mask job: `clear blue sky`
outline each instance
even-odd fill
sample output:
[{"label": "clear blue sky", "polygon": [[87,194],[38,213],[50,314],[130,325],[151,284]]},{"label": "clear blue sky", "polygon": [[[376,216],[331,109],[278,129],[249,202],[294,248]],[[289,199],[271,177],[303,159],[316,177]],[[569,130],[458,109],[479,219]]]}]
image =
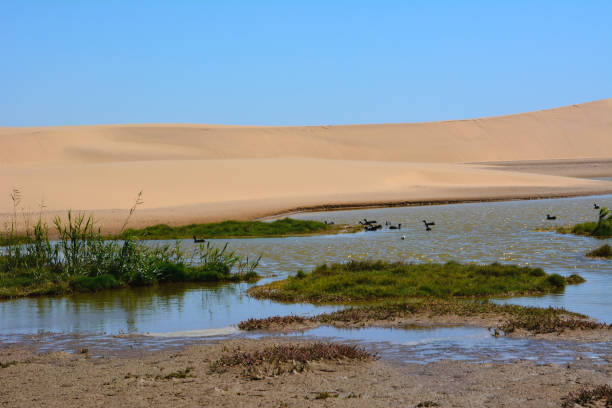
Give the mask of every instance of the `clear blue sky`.
[{"label": "clear blue sky", "polygon": [[612,1],[333,1],[329,0],[281,1],[119,1],[1,0],[0,11],[0,126],[23,126],[110,123],[205,123],[291,125],[428,121],[487,116],[542,109],[612,97]]}]

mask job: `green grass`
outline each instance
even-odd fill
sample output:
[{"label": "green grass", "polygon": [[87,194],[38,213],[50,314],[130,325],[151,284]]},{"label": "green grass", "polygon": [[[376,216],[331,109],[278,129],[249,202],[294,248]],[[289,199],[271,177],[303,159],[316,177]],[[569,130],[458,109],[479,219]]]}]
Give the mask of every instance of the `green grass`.
[{"label": "green grass", "polygon": [[593,222],[589,222],[577,224],[572,227],[561,227],[557,229],[557,232],[564,233],[571,233],[577,235],[585,236],[589,236],[597,238],[608,238],[612,237],[612,220],[606,220],[601,223]]},{"label": "green grass", "polygon": [[577,224],[572,227],[562,227],[557,229],[557,232],[562,233],[570,233],[585,236],[590,236],[598,238],[607,238],[612,237],[612,214],[606,206],[600,209],[598,216],[597,221]]},{"label": "green grass", "polygon": [[592,257],[596,257],[612,259],[612,248],[610,245],[606,244],[586,254],[587,256]]},{"label": "green grass", "polygon": [[27,235],[26,243],[13,243],[0,249],[0,298],[42,295],[53,295],[74,292],[90,292],[125,287],[154,285],[172,282],[232,282],[257,280],[259,276],[255,271],[260,259],[243,258],[225,247],[217,248],[209,244],[195,246],[187,252],[183,251],[178,244],[152,247],[146,246],[131,239],[120,241],[106,241],[98,229],[94,228],[93,220],[82,215],[73,216],[69,211],[66,223],[56,218],[55,225],[59,239],[56,243],[48,239],[48,227],[39,221]]},{"label": "green grass", "polygon": [[251,221],[227,221],[216,223],[195,224],[173,227],[163,224],[148,227],[141,229],[128,229],[121,234],[121,238],[130,237],[141,239],[189,239],[193,237],[204,238],[225,238],[248,237],[276,237],[313,234],[331,232],[338,232],[346,226],[336,225],[328,225],[322,222],[285,218],[271,222]]},{"label": "green grass", "polygon": [[249,289],[249,294],[257,298],[266,298],[281,301],[323,303],[374,301],[389,299],[475,297],[508,296],[554,292],[562,291],[567,283],[565,278],[557,274],[548,275],[541,268],[522,267],[495,263],[490,265],[461,264],[454,262],[448,262],[444,264],[413,264],[373,261],[353,262],[343,264],[321,265],[310,274],[299,274],[294,277]]}]

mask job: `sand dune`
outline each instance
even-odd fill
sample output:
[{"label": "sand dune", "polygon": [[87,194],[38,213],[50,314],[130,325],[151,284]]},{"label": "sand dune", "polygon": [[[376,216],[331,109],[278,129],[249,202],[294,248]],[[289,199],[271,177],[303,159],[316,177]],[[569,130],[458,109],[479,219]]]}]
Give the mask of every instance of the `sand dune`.
[{"label": "sand dune", "polygon": [[[583,176],[597,168],[597,175],[612,175],[612,99],[579,105],[516,115],[470,120],[407,124],[295,127],[263,127],[200,125],[116,125],[24,128],[0,128],[0,191],[6,191],[5,199],[0,200],[0,213],[11,212],[11,203],[8,197],[11,188],[18,187],[24,195],[23,207],[35,210],[42,199],[51,213],[69,208],[93,211],[105,220],[105,227],[112,230],[126,211],[113,210],[129,208],[136,193],[143,189],[145,203],[135,222],[142,225],[154,222],[178,223],[229,218],[247,219],[299,207],[335,204],[467,199],[612,192],[612,183],[567,177]],[[505,161],[502,166],[466,163]]]}]

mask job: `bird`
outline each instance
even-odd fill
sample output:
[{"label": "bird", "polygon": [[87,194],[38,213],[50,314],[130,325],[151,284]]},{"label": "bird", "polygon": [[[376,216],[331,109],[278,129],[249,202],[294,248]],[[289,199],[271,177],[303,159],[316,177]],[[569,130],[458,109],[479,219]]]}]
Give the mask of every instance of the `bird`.
[{"label": "bird", "polygon": [[433,226],[435,226],[435,222],[427,222],[426,220],[422,220],[426,227]]},{"label": "bird", "polygon": [[370,220],[368,221],[365,217],[363,221],[359,221],[359,223],[362,225],[370,225],[375,224],[378,222],[374,220]]},{"label": "bird", "polygon": [[406,236],[405,238],[405,235],[402,235],[401,238],[401,240],[405,240]]},{"label": "bird", "polygon": [[200,239],[196,238],[195,234],[193,237],[194,243],[202,243],[206,242],[205,239]]},{"label": "bird", "polygon": [[600,206],[596,203],[594,203],[593,208],[596,210],[600,209]]},{"label": "bird", "polygon": [[396,228],[397,230],[401,229],[401,224],[400,222],[397,226],[391,225],[390,224],[389,229],[395,230]]},{"label": "bird", "polygon": [[556,216],[552,216],[549,214],[548,213],[546,219],[549,220],[556,220]]}]

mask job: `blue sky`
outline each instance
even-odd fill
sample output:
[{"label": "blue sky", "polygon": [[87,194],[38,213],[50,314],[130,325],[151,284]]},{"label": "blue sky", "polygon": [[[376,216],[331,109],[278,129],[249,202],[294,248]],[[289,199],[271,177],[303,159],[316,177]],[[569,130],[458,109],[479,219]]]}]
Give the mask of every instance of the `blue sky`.
[{"label": "blue sky", "polygon": [[612,97],[612,1],[315,1],[81,1],[53,1],[1,0],[0,15],[0,126],[24,126],[114,123],[214,123],[268,125],[298,125],[403,122],[456,119],[522,112]]}]

